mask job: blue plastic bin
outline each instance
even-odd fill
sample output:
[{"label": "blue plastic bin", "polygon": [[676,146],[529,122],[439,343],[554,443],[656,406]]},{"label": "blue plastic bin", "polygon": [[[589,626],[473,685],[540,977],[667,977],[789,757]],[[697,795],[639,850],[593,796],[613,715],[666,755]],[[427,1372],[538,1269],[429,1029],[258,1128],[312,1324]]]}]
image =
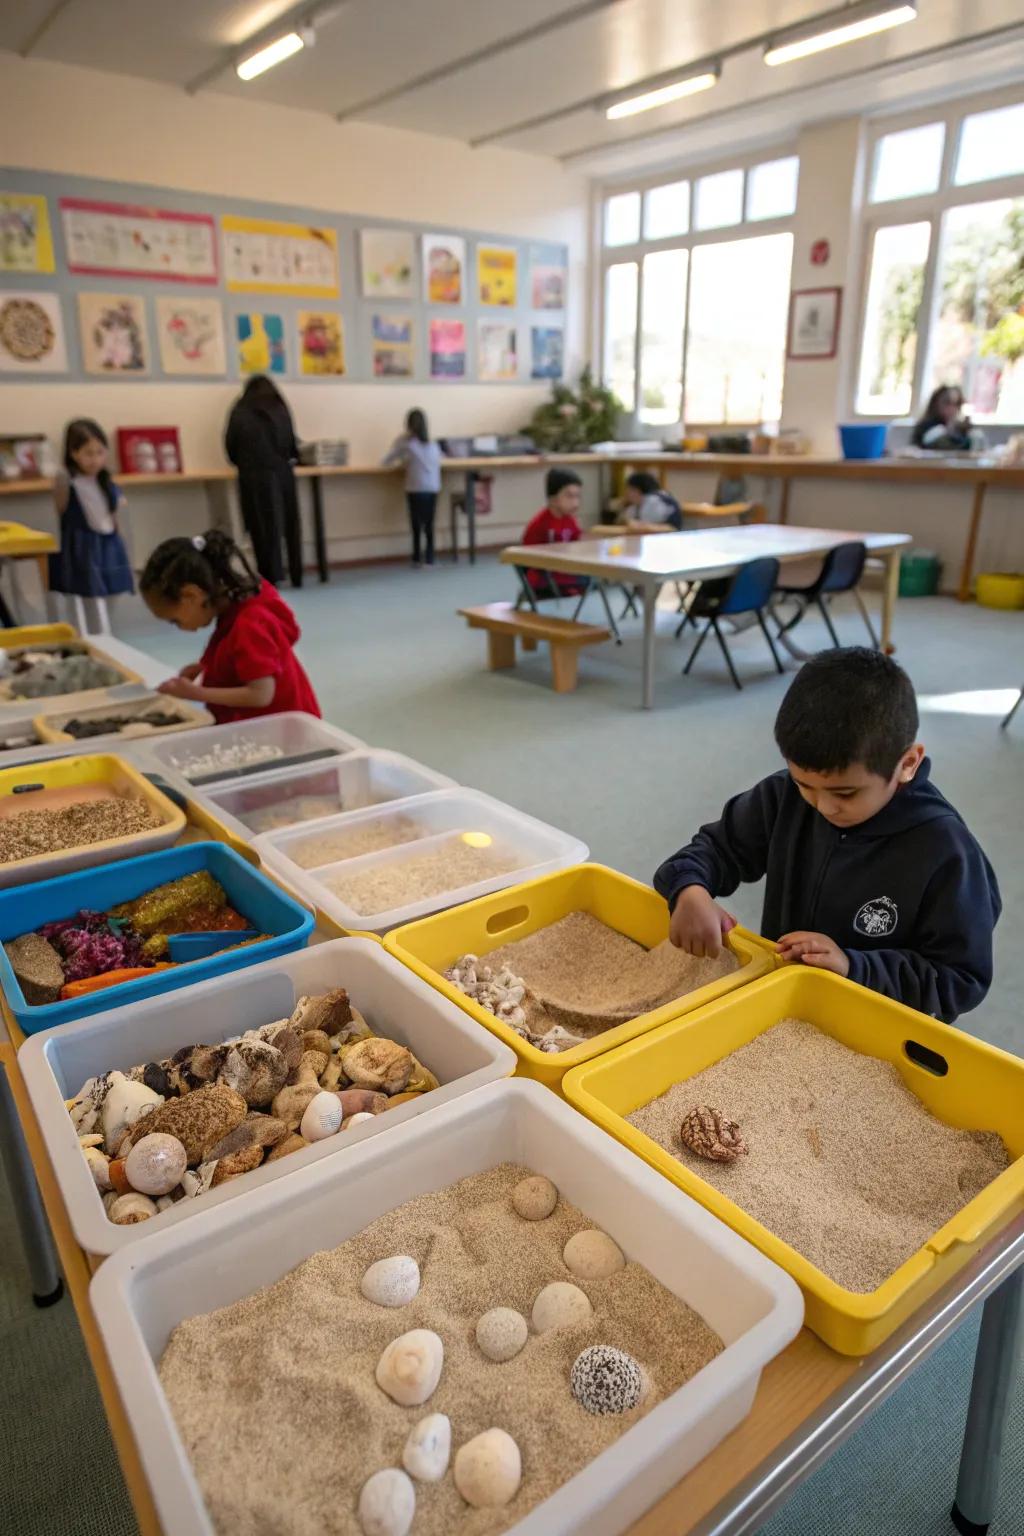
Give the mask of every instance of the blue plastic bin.
[{"label": "blue plastic bin", "polygon": [[880,459],[884,454],[886,445],[887,423],[872,423],[868,424],[846,424],[838,426],[843,456],[848,460],[865,460]]},{"label": "blue plastic bin", "polygon": [[182,987],[303,948],[314,926],[314,916],[255,867],[225,845],[204,841],[0,892],[0,944],[40,927],[44,923],[75,915],[79,910],[106,910],[180,876],[206,869],[225,889],[229,903],[269,939],[120,984],[77,999],[36,1006],[27,1004],[4,948],[0,948],[0,988],[20,1028],[28,1035]]}]

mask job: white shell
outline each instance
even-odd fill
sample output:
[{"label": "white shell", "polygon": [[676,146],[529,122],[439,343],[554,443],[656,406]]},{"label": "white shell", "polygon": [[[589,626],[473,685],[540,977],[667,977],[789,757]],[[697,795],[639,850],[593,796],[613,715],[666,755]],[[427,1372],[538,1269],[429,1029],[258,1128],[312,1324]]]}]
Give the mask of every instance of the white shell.
[{"label": "white shell", "polygon": [[592,1314],[592,1307],[589,1299],[581,1289],[569,1282],[553,1282],[542,1289],[534,1301],[532,1312],[532,1322],[536,1332],[541,1333],[557,1328],[576,1325],[588,1321]]},{"label": "white shell", "polygon": [[516,1443],[508,1433],[498,1428],[490,1428],[460,1447],[454,1460],[454,1481],[459,1492],[467,1503],[476,1508],[496,1508],[506,1506],[518,1491],[522,1475],[520,1451]]},{"label": "white shell", "polygon": [[363,1484],[358,1503],[358,1517],[364,1536],[408,1536],[415,1514],[415,1488],[406,1473],[397,1469],[385,1469],[375,1473]]},{"label": "white shell", "polygon": [[97,1189],[101,1194],[110,1190],[112,1186],[109,1175],[109,1159],[95,1146],[87,1146],[82,1149],[88,1167],[91,1173]]},{"label": "white shell", "polygon": [[343,1116],[342,1106],[337,1094],[321,1090],[310,1100],[304,1112],[300,1123],[299,1132],[307,1142],[315,1142],[333,1135],[340,1129]]},{"label": "white shell", "polygon": [[436,1482],[441,1480],[447,1470],[451,1451],[451,1424],[447,1416],[440,1413],[433,1413],[420,1420],[414,1427],[407,1438],[402,1454],[403,1466],[410,1475],[422,1482]]},{"label": "white shell", "polygon": [[143,1137],[130,1149],[125,1164],[125,1175],[133,1189],[153,1197],[165,1196],[180,1183],[187,1166],[186,1148],[175,1136],[162,1133],[152,1133]]},{"label": "white shell", "polygon": [[370,1121],[376,1118],[372,1113],[364,1111],[353,1113],[344,1123],[344,1127],[347,1129],[366,1121]]},{"label": "white shell", "polygon": [[563,1253],[563,1260],[572,1274],[586,1280],[605,1280],[625,1266],[625,1257],[615,1242],[606,1234],[596,1229],[590,1229],[577,1233],[567,1241]]},{"label": "white shell", "polygon": [[163,1098],[141,1082],[132,1081],[122,1073],[114,1072],[111,1076],[111,1084],[102,1105],[101,1122],[106,1150],[113,1155],[116,1151],[127,1129],[145,1112],[163,1103]]},{"label": "white shell", "polygon": [[399,1255],[380,1260],[371,1265],[364,1274],[360,1284],[360,1290],[365,1298],[379,1306],[393,1308],[405,1306],[415,1298],[420,1288],[420,1272],[416,1260],[406,1255]]},{"label": "white shell", "polygon": [[427,1401],[435,1390],[440,1379],[444,1356],[443,1341],[434,1331],[423,1329],[414,1329],[393,1340],[384,1350],[378,1362],[375,1373],[377,1383],[399,1406],[417,1406]]},{"label": "white shell", "polygon": [[528,1336],[528,1326],[524,1317],[518,1312],[510,1308],[500,1307],[490,1310],[481,1316],[476,1325],[476,1341],[482,1353],[490,1360],[501,1363],[509,1360],[519,1353],[526,1343]]},{"label": "white shell", "polygon": [[144,1194],[132,1192],[119,1196],[109,1207],[107,1213],[110,1221],[116,1224],[132,1224],[146,1220],[158,1214],[156,1204]]},{"label": "white shell", "polygon": [[549,1178],[539,1175],[531,1175],[518,1183],[513,1190],[512,1197],[513,1209],[524,1219],[534,1221],[546,1219],[554,1210],[558,1200],[558,1190]]}]

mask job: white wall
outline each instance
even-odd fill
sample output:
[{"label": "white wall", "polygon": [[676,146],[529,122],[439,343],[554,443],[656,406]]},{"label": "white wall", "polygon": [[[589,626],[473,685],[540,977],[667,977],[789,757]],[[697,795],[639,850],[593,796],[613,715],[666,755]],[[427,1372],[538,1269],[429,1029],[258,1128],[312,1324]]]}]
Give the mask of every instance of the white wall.
[{"label": "white wall", "polygon": [[[190,98],[183,91],[140,80],[0,54],[0,156],[4,165],[159,185],[202,193],[269,200],[371,216],[462,226],[569,245],[569,308],[566,318],[567,370],[574,373],[588,350],[585,331],[587,182],[548,159],[490,147],[474,150],[454,141],[361,123],[336,123],[324,115],[250,103],[208,92]],[[546,394],[546,386],[422,384],[406,387],[338,382],[287,385],[301,436],[345,436],[356,461],[376,461],[397,431],[405,411],[414,404],[427,409],[435,435],[517,429]],[[6,431],[43,430],[56,439],[69,416],[90,414],[111,427],[122,423],[179,425],[185,466],[200,470],[223,462],[220,440],[223,421],[238,384],[158,382],[141,385],[102,382],[91,384],[0,383],[0,423]]]}]

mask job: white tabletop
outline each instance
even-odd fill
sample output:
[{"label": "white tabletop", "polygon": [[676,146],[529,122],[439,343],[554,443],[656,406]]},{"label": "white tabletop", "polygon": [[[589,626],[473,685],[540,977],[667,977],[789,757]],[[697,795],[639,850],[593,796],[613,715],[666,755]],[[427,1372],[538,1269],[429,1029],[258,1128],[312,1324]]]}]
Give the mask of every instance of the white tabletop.
[{"label": "white tabletop", "polygon": [[503,563],[589,575],[604,579],[657,583],[729,574],[740,565],[757,558],[770,557],[783,562],[823,555],[840,543],[863,542],[870,554],[889,551],[911,544],[911,536],[904,533],[839,531],[762,523],[667,534],[616,537],[562,544],[513,546],[502,551]]}]

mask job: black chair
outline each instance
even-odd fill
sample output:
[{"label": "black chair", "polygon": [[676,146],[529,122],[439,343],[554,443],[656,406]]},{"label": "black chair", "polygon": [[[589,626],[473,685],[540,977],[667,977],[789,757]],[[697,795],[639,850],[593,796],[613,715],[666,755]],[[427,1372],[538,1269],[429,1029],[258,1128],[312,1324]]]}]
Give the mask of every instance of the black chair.
[{"label": "black chair", "polygon": [[767,625],[764,611],[775,589],[779,572],[779,562],[772,558],[759,558],[741,567],[734,575],[723,582],[703,583],[690,607],[688,616],[691,622],[703,617],[707,621],[683,669],[684,676],[688,674],[708,634],[714,632],[736,689],[742,688],[719,622],[724,617],[751,613],[755,615],[769,648],[778,674],[784,670]]},{"label": "black chair", "polygon": [[829,611],[829,599],[837,593],[851,592],[857,602],[875,650],[879,644],[869,615],[858,588],[864,570],[867,554],[865,544],[855,541],[836,546],[825,557],[817,577],[808,585],[791,585],[781,582],[776,589],[777,595],[795,600],[797,605],[792,617],[784,622],[776,615],[779,637],[795,627],[813,604],[819,609],[835,648],[841,644]]}]

